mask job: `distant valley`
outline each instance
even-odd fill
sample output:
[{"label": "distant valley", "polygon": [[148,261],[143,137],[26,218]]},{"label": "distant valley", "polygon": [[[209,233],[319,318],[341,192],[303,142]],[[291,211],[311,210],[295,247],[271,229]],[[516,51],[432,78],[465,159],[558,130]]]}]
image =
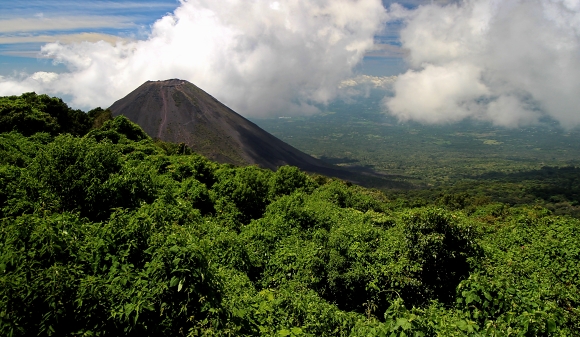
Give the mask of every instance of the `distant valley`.
[{"label": "distant valley", "polygon": [[277,137],[297,148],[328,163],[359,171],[368,170],[383,174],[400,185],[381,185],[381,181],[371,180],[360,181],[364,186],[379,188],[392,198],[412,199],[420,204],[427,200],[434,201],[449,193],[472,199],[482,198],[514,205],[533,204],[550,209],[557,214],[580,216],[580,145],[580,129],[564,130],[554,122],[546,121],[539,125],[516,129],[497,127],[485,122],[469,121],[447,125],[425,125],[414,122],[402,123],[384,113],[381,103],[383,96],[376,90],[365,100],[360,103],[335,102],[327,106],[320,106],[321,114],[305,117],[253,119],[256,124]]},{"label": "distant valley", "polygon": [[564,130],[552,122],[518,129],[495,127],[488,123],[471,121],[447,125],[425,125],[414,122],[402,123],[383,112],[381,92],[375,91],[369,98],[359,103],[348,104],[341,102],[335,102],[326,107],[321,106],[321,114],[305,117],[251,119],[260,127],[295,147],[326,162],[345,167],[352,166],[365,167],[421,185],[434,186],[454,182],[460,179],[472,179],[495,172],[511,173],[539,169],[544,166],[559,166],[580,165],[580,129]]}]

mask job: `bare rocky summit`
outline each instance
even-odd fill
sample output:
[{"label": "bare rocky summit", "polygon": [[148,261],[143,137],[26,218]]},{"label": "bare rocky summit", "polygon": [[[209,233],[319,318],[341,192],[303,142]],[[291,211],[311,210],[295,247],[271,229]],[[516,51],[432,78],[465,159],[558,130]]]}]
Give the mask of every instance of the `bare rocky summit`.
[{"label": "bare rocky summit", "polygon": [[274,169],[283,165],[293,165],[305,171],[348,179],[351,173],[312,157],[283,142],[235,112],[193,84],[184,80],[172,79],[164,81],[148,81],[123,98],[114,103],[110,108],[114,116],[123,115],[143,128],[145,132],[153,138],[175,143],[185,143],[196,152],[220,163],[230,163],[236,165],[257,165],[264,168]]}]

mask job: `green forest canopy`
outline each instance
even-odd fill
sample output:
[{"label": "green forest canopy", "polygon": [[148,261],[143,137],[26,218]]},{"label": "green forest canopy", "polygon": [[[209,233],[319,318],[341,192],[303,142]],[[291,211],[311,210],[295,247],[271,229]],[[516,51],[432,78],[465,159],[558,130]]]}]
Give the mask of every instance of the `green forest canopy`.
[{"label": "green forest canopy", "polygon": [[580,220],[554,215],[546,209],[522,205],[515,207],[488,199],[473,199],[446,194],[433,202],[416,203],[407,199],[390,200],[381,192],[320,176],[311,176],[287,165],[274,172],[254,167],[235,167],[212,162],[180,145],[155,141],[123,116],[112,119],[106,110],[96,109],[88,114],[69,109],[61,100],[43,95],[27,94],[0,99],[0,224],[0,336],[56,335],[111,336],[209,335],[343,336],[571,336],[580,331],[580,272]]}]

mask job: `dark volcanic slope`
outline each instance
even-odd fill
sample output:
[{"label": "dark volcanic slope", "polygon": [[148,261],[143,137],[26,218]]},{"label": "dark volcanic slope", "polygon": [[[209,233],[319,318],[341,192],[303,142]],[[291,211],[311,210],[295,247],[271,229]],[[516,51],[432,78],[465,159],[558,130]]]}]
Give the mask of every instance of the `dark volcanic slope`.
[{"label": "dark volcanic slope", "polygon": [[348,179],[350,172],[334,167],[310,156],[281,141],[233,111],[199,88],[184,80],[173,79],[165,81],[148,81],[125,97],[114,103],[110,108],[114,116],[123,115],[142,127],[151,137],[174,143],[185,143],[198,153],[219,162],[239,165],[256,164],[265,168],[275,169],[283,165],[294,165],[306,171]]}]

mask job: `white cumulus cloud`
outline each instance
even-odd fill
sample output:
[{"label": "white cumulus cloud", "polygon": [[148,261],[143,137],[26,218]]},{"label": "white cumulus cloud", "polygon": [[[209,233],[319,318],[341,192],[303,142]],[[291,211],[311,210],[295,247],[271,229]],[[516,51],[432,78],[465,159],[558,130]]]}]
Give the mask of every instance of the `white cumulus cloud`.
[{"label": "white cumulus cloud", "polygon": [[337,96],[339,83],[352,75],[352,70],[362,59],[366,51],[373,48],[373,37],[382,27],[386,18],[386,12],[380,0],[281,0],[277,1],[257,0],[251,1],[229,0],[212,1],[204,0],[183,0],[177,9],[159,20],[153,25],[148,39],[139,41],[122,41],[112,44],[103,41],[68,44],[52,43],[42,47],[42,55],[64,64],[69,71],[54,76],[36,75],[0,79],[0,95],[17,94],[27,90],[71,97],[70,104],[76,107],[87,108],[98,106],[108,106],[147,80],[160,80],[172,78],[181,78],[192,82],[244,115],[263,115],[271,113],[306,113],[317,111],[312,103],[325,103]]},{"label": "white cumulus cloud", "polygon": [[386,99],[385,104],[390,113],[404,120],[411,119],[431,123],[446,123],[471,118],[490,121],[497,125],[512,127],[534,123],[544,116],[549,116],[560,122],[564,127],[572,127],[580,124],[580,21],[580,0],[465,0],[460,2],[447,5],[424,5],[412,10],[405,10],[395,5],[389,11],[398,18],[403,18],[405,25],[401,32],[401,41],[410,69],[405,73],[400,75],[394,85],[394,96]]}]

